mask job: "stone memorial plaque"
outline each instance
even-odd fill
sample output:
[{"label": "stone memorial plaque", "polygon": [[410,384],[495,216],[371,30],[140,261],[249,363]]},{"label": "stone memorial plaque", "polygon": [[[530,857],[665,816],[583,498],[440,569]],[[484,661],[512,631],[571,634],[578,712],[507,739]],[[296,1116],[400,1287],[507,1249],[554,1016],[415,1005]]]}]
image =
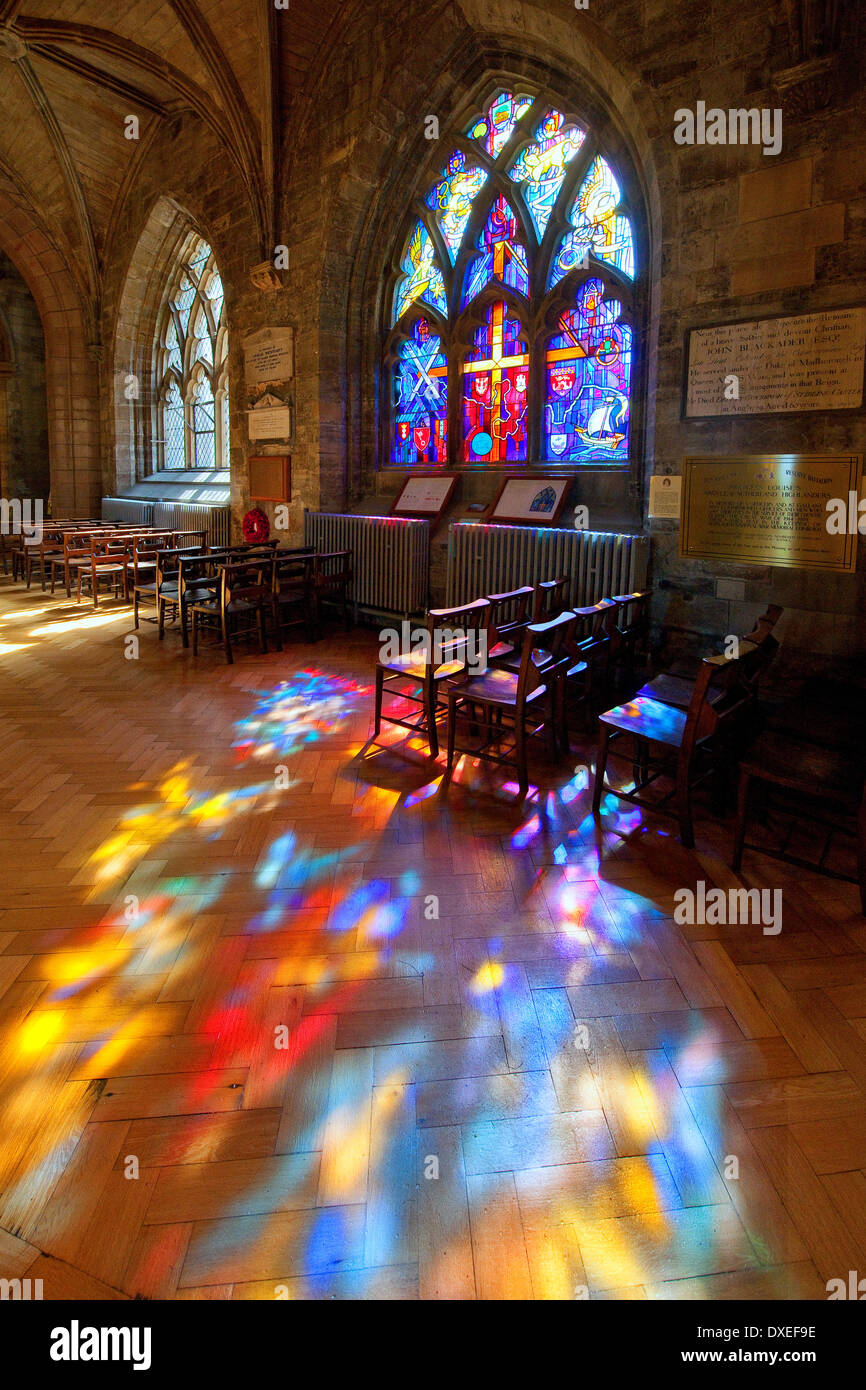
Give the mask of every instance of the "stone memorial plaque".
[{"label": "stone memorial plaque", "polygon": [[682,558],[717,560],[834,572],[853,572],[856,566],[857,532],[840,532],[829,524],[828,502],[844,502],[847,512],[850,496],[859,494],[861,455],[797,455],[791,454],[738,457],[689,458],[683,459],[683,498],[679,553]]},{"label": "stone memorial plaque", "polygon": [[273,327],[262,329],[244,336],[243,345],[245,364],[245,381],[247,385],[266,382],[281,382],[293,377],[293,338],[294,330],[290,327]]},{"label": "stone memorial plaque", "polygon": [[684,413],[686,418],[860,408],[863,400],[866,307],[855,307],[803,315],[747,321],[691,330],[688,336]]},{"label": "stone memorial plaque", "polygon": [[291,435],[291,408],[285,405],[259,407],[248,411],[249,435],[250,440],[278,440],[289,439]]}]

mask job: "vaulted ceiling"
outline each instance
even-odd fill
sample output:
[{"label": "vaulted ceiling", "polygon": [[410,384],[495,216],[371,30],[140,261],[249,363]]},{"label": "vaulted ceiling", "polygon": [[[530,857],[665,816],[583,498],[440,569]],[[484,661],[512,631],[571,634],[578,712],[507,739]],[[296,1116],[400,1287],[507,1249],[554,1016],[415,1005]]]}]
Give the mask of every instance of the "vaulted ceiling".
[{"label": "vaulted ceiling", "polygon": [[[33,209],[75,275],[83,296],[99,299],[102,262],[123,192],[158,125],[192,110],[211,128],[241,170],[264,248],[274,243],[285,134],[300,120],[306,84],[351,6],[340,0],[318,0],[315,5],[289,2],[280,10],[272,0],[127,0],[123,5],[99,0],[0,0],[0,176]],[[126,138],[126,117],[138,117],[138,140]]]}]

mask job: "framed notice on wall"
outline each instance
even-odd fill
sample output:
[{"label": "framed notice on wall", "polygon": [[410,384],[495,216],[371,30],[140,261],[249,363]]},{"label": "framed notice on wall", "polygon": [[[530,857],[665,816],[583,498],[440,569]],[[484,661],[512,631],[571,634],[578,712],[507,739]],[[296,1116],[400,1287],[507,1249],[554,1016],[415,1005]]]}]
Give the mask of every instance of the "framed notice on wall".
[{"label": "framed notice on wall", "polygon": [[503,523],[509,522],[532,525],[554,525],[561,515],[572,480],[568,477],[518,475],[507,477],[503,482],[486,518],[488,522]]},{"label": "framed notice on wall", "polygon": [[863,404],[866,349],[866,307],[853,307],[795,316],[744,321],[691,330],[687,336],[683,412],[685,418],[765,414],[789,412],[855,409]]},{"label": "framed notice on wall", "polygon": [[450,501],[460,477],[453,473],[438,473],[434,475],[411,475],[407,477],[400,492],[392,504],[389,515],[430,520],[434,528]]},{"label": "framed notice on wall", "polygon": [[857,528],[837,524],[841,509],[848,518],[851,498],[860,496],[861,455],[775,455],[687,458],[683,460],[683,491],[679,553],[682,558],[719,560],[830,572],[853,572],[856,566]]}]

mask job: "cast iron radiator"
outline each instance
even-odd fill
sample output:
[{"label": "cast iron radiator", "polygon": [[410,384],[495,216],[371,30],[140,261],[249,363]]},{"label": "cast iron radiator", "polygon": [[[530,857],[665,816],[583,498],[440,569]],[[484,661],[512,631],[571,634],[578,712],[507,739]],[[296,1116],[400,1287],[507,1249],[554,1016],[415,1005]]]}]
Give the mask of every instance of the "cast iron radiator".
[{"label": "cast iron radiator", "polygon": [[395,613],[407,616],[423,610],[427,603],[429,587],[429,525],[427,521],[392,517],[375,517],[308,511],[304,515],[304,545],[313,546],[320,552],[352,550],[352,566],[354,577],[349,596],[354,604],[380,612]]},{"label": "cast iron radiator", "polygon": [[446,605],[450,607],[492,593],[505,592],[527,584],[534,584],[566,574],[570,577],[569,603],[574,606],[585,606],[606,597],[643,588],[646,582],[649,554],[649,538],[635,535],[538,527],[491,525],[457,522],[449,526]]}]

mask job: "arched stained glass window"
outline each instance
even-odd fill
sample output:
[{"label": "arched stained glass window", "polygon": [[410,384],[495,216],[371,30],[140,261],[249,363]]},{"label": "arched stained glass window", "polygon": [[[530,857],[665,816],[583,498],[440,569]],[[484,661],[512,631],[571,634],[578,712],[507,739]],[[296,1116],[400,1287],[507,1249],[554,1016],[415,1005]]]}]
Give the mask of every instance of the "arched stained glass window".
[{"label": "arched stained glass window", "polygon": [[501,466],[535,460],[552,464],[628,465],[635,339],[640,273],[633,215],[621,176],[581,118],[554,104],[544,93],[515,85],[496,90],[472,119],[442,139],[444,147],[420,193],[385,299],[391,314],[386,331],[388,463],[403,466]]},{"label": "arched stained glass window", "polygon": [[210,245],[193,232],[186,238],[170,275],[158,321],[154,354],[156,416],[154,434],[154,469],[212,469],[229,467],[228,342],[223,312],[223,286]]}]

